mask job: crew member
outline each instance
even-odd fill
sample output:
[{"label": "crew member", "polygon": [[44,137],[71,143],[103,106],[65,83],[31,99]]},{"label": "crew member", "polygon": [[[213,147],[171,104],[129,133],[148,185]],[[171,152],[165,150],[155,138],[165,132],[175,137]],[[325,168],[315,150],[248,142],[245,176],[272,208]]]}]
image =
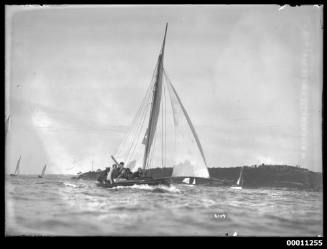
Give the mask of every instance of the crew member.
[{"label": "crew member", "polygon": [[143,170],[140,168],[138,168],[138,169],[133,175],[134,179],[135,178],[143,177],[144,175]]},{"label": "crew member", "polygon": [[108,172],[106,180],[110,182],[111,185],[113,182],[113,174],[116,170],[117,169],[117,165],[115,164],[114,163],[110,169],[109,174]]},{"label": "crew member", "polygon": [[109,170],[110,172],[110,167],[107,167],[104,171],[100,173],[99,178],[98,176],[97,181],[99,181],[100,183],[104,183],[102,182],[106,181]]}]

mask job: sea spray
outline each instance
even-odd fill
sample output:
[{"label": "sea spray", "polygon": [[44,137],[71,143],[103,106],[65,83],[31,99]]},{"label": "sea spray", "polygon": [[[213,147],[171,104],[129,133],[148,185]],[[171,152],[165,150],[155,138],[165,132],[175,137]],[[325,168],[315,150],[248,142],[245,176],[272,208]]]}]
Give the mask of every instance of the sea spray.
[{"label": "sea spray", "polygon": [[173,185],[169,186],[169,187],[164,185],[152,186],[146,185],[148,184],[136,185],[137,184],[130,186],[119,186],[111,188],[109,188],[113,190],[118,189],[128,189],[143,190],[156,191],[161,190],[165,192],[180,193],[181,191]]}]

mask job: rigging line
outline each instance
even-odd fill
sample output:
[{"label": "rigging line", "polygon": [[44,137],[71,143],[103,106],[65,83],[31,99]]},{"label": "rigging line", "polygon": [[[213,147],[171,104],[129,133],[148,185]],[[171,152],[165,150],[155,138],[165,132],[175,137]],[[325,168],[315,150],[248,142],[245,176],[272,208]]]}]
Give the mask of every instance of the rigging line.
[{"label": "rigging line", "polygon": [[138,132],[138,136],[132,152],[128,157],[129,160],[134,154],[135,150],[137,146],[137,141],[139,141],[141,134],[142,127],[144,126],[144,123],[146,119],[148,111],[148,108],[147,108],[143,117],[142,123],[141,125],[140,132]]},{"label": "rigging line", "polygon": [[134,152],[137,146],[137,144],[141,135],[142,128],[144,125],[145,120],[148,112],[148,109],[146,105],[144,109],[143,108],[141,119],[138,125],[138,127],[135,134],[136,134],[133,141],[132,140],[131,146],[127,154],[127,158],[126,161],[130,161],[129,160],[134,154]]},{"label": "rigging line", "polygon": [[163,95],[162,108],[163,112],[161,113],[163,113],[162,118],[162,125],[163,129],[162,127],[163,132],[162,137],[163,159],[163,168],[165,164],[165,136],[166,132],[165,127],[165,100],[164,87],[164,83],[163,85]]},{"label": "rigging line", "polygon": [[164,75],[164,76],[166,79],[166,86],[168,90],[169,97],[172,111],[174,127],[174,157],[176,157],[176,123],[175,125],[176,119],[172,99],[172,95],[171,90],[169,84],[167,84],[167,81],[169,81],[169,79],[165,70],[166,69],[163,69]]},{"label": "rigging line", "polygon": [[164,113],[163,112],[163,101],[161,101],[161,165],[163,168],[163,145],[164,141],[163,136],[163,120],[164,122],[163,117]]},{"label": "rigging line", "polygon": [[[155,83],[155,79],[154,81],[156,74],[157,69],[159,64],[159,63],[158,61],[152,75],[152,79],[151,83],[149,87],[149,92],[148,92],[150,95],[153,91],[153,90]],[[132,143],[129,150],[128,154],[128,156],[130,152],[133,147],[133,143]],[[136,131],[136,132],[140,130],[139,126]],[[148,99],[148,96],[147,97]],[[135,140],[135,137],[134,138]],[[133,142],[133,139],[132,140]]]},{"label": "rigging line", "polygon": [[[130,124],[130,127],[133,127],[133,123],[136,122],[138,115],[143,108],[146,103],[146,101],[147,97],[150,92],[151,87],[153,84],[155,76],[156,71],[158,66],[158,61],[157,63],[154,70],[153,71],[151,80],[146,91],[146,93],[137,112],[134,118]],[[131,129],[126,135],[122,142],[120,146],[119,145],[119,149],[123,142],[127,142],[127,140],[128,136],[132,133],[133,129]],[[118,152],[117,153],[118,155]]]},{"label": "rigging line", "polygon": [[[137,128],[131,139],[130,147],[129,148],[126,155],[126,161],[129,160],[130,156],[131,156],[131,152],[135,146],[136,146],[139,135],[139,131],[142,127],[142,123],[141,122],[144,118],[141,118],[140,122],[137,125]],[[143,114],[142,116],[144,116]]]},{"label": "rigging line", "polygon": [[163,83],[163,93],[162,110],[162,152],[163,150],[162,155],[163,153],[162,160],[162,168],[165,164],[165,132],[166,134],[165,127],[165,87]]},{"label": "rigging line", "polygon": [[137,135],[134,140],[133,142],[132,140],[132,145],[130,150],[127,156],[128,160],[133,156],[136,148],[139,142],[140,137],[142,133],[142,129],[144,125],[144,122],[146,118],[147,111],[145,111],[143,117],[139,126],[136,135],[137,133]]},{"label": "rigging line", "polygon": [[[128,152],[126,156],[129,157],[131,151],[135,143],[137,143],[137,139],[136,141],[137,136],[141,129],[144,122],[143,119],[145,118],[146,114],[146,112],[148,104],[145,104],[142,109],[140,115],[139,114],[137,125],[135,127],[136,128],[132,130],[134,131],[133,134],[132,132],[129,140],[131,140],[131,143],[128,150],[127,150]],[[148,101],[149,95],[148,95],[146,100],[145,103],[149,102]],[[133,127],[134,128],[134,125]]]},{"label": "rigging line", "polygon": [[149,109],[148,107],[149,103],[143,110],[142,115],[142,117],[139,124],[138,128],[136,132],[137,136],[137,138],[132,141],[132,145],[128,154],[128,161],[132,155],[133,156],[139,140],[141,135],[142,129],[144,125],[145,120],[147,116],[148,110]]},{"label": "rigging line", "polygon": [[[134,132],[135,128],[137,132],[137,127],[132,125],[133,124],[137,122],[137,120],[141,118],[142,114],[143,111],[146,106],[146,101],[148,97],[151,87],[152,84],[150,84],[147,90],[147,92],[137,113],[133,120],[133,121],[130,125],[131,128],[130,129],[127,135],[124,139],[120,146],[119,147],[119,152],[120,154],[127,143],[128,141],[133,139]],[[118,155],[118,152],[117,153]]]},{"label": "rigging line", "polygon": [[164,119],[165,125],[165,146],[164,148],[165,152],[164,156],[165,154],[165,158],[164,163],[166,167],[167,159],[167,106],[166,101],[167,103],[166,96],[166,87],[164,83],[164,93],[165,109],[164,117],[165,121]]},{"label": "rigging line", "polygon": [[205,165],[207,168],[207,165],[203,150],[203,149],[200,142],[194,127],[187,112],[178,95],[174,87],[168,77],[167,78],[169,81],[169,85],[171,88],[173,92],[173,94],[177,100],[187,122],[190,128],[194,138],[197,144],[197,146],[200,152]]}]

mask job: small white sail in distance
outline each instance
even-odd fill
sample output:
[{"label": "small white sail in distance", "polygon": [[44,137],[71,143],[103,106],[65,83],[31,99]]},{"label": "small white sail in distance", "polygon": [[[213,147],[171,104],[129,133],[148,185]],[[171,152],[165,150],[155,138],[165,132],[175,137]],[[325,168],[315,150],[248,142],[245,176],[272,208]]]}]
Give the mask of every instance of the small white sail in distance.
[{"label": "small white sail in distance", "polygon": [[45,164],[42,171],[41,176],[44,177],[47,165]]},{"label": "small white sail in distance", "polygon": [[241,185],[242,176],[243,172],[243,167],[242,167],[239,178],[238,179],[236,185],[239,186]]},{"label": "small white sail in distance", "polygon": [[240,183],[241,178],[239,176],[237,183],[236,183],[239,187]]},{"label": "small white sail in distance", "polygon": [[182,182],[188,184],[190,183],[190,178],[184,178]]},{"label": "small white sail in distance", "polygon": [[17,175],[20,173],[20,166],[21,156],[20,156],[17,162],[16,167],[14,174]]}]

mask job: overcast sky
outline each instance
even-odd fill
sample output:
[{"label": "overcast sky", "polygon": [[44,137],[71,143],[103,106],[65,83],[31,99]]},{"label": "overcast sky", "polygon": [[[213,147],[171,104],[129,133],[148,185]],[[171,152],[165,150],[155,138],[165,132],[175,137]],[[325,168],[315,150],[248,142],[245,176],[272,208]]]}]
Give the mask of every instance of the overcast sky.
[{"label": "overcast sky", "polygon": [[7,170],[13,172],[18,157],[22,154],[21,173],[39,173],[46,162],[50,173],[74,173],[91,169],[91,159],[95,168],[103,168],[111,164],[110,155],[115,152],[140,104],[150,82],[162,41],[165,23],[169,22],[164,66],[195,126],[204,150],[209,167],[226,167],[264,163],[298,165],[316,171],[322,170],[321,133],[322,58],[322,7],[307,6],[281,8],[277,5],[263,6],[175,6],[82,6],[38,7],[6,6],[6,116],[10,113],[12,118],[7,139]]}]

